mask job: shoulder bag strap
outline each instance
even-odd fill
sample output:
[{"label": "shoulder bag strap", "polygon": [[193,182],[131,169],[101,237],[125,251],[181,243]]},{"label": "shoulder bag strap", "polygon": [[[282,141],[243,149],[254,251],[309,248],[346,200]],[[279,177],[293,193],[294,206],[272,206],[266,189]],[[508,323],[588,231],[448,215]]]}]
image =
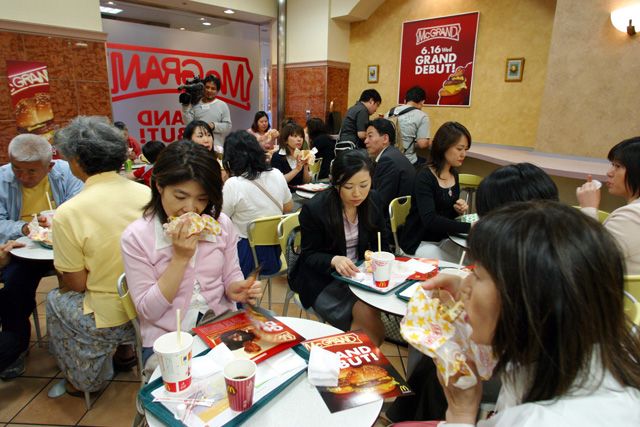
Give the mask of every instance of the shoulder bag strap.
[{"label": "shoulder bag strap", "polygon": [[262,185],[254,180],[248,180],[253,184],[259,189],[277,206],[281,213],[282,211],[283,213],[283,206],[280,205],[272,195],[268,192],[266,190]]}]

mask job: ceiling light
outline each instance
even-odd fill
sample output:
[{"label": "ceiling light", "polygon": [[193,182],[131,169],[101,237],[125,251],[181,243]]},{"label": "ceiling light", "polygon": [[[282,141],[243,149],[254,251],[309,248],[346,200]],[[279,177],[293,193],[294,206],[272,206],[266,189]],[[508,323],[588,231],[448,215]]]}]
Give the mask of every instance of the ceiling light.
[{"label": "ceiling light", "polygon": [[213,25],[209,22],[203,22],[202,25],[209,26]]},{"label": "ceiling light", "polygon": [[202,17],[198,19],[202,20],[200,21],[204,21],[205,19],[206,18]]},{"label": "ceiling light", "polygon": [[100,6],[100,12],[102,13],[109,14],[113,14],[113,15],[121,13],[123,10],[124,9],[112,8],[110,7]]},{"label": "ceiling light", "polygon": [[234,11],[230,9],[228,9],[224,10],[224,13],[227,14],[232,14],[236,13]]},{"label": "ceiling light", "polygon": [[178,28],[182,31],[183,31],[186,29],[183,27]]},{"label": "ceiling light", "polygon": [[614,27],[620,31],[626,33],[631,36],[636,34],[636,28],[640,23],[640,4],[637,4],[618,9],[611,13],[611,21]]},{"label": "ceiling light", "polygon": [[107,4],[112,5],[116,4],[112,1],[108,1]]}]

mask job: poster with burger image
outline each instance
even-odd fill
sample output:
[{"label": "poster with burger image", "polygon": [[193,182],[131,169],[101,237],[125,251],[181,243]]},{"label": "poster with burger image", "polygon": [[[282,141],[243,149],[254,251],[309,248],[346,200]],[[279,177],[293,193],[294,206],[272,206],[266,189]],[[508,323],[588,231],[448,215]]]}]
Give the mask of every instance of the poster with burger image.
[{"label": "poster with burger image", "polygon": [[7,60],[7,73],[11,99],[15,114],[18,133],[33,133],[46,137],[50,142],[55,128],[53,121],[54,115],[51,102],[48,71],[46,63],[30,61],[19,61]]},{"label": "poster with burger image", "polygon": [[194,332],[212,349],[223,342],[233,353],[235,358],[250,359],[257,363],[261,362],[278,353],[298,344],[305,339],[298,333],[270,315],[265,310],[258,308],[247,308],[246,311],[233,312],[221,319],[211,323],[193,328]]},{"label": "poster with burger image", "polygon": [[358,330],[301,342],[305,349],[309,351],[314,346],[318,346],[324,349],[338,354],[340,358],[340,369],[337,387],[316,387],[329,410],[333,413],[372,402],[381,398],[385,399],[413,394],[406,382],[386,358],[378,347],[374,345],[366,334],[362,331]]},{"label": "poster with burger image", "polygon": [[479,11],[462,14],[404,22],[402,32],[398,102],[403,104],[406,91],[413,86],[419,86],[426,91],[427,97],[425,104],[429,106],[457,106],[470,107],[473,73],[479,16]]}]

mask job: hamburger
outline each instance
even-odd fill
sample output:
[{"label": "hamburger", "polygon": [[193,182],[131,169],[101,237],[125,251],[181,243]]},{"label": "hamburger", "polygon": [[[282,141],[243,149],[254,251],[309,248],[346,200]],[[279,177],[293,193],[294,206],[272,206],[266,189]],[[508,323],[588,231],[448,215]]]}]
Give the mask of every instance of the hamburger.
[{"label": "hamburger", "polygon": [[293,157],[301,161],[305,161],[308,160],[308,164],[312,166],[315,162],[315,154],[313,150],[301,150],[296,148],[293,154]]},{"label": "hamburger", "polygon": [[169,222],[164,225],[165,231],[167,233],[172,233],[176,231],[181,223],[184,222],[188,223],[188,236],[191,236],[195,234],[217,234],[215,224],[215,220],[210,216],[206,214],[200,215],[194,212],[189,212],[177,217],[173,216],[169,218]]},{"label": "hamburger", "polygon": [[374,393],[382,395],[394,390],[398,384],[393,377],[391,377],[385,368],[377,365],[366,365],[359,367],[351,367],[340,370],[337,387],[329,387],[328,391],[335,394],[344,394],[353,392],[360,393]]},{"label": "hamburger", "polygon": [[464,76],[464,68],[458,67],[456,71],[448,77],[448,78],[443,84],[442,90],[440,88],[439,94],[441,97],[452,96],[457,94],[461,92],[462,90],[467,89],[466,80]]}]

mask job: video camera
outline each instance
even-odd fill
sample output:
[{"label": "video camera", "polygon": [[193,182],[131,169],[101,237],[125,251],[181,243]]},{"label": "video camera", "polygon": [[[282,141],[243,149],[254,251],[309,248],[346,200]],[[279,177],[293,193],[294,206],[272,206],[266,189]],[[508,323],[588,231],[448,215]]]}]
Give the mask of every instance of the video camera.
[{"label": "video camera", "polygon": [[200,76],[197,76],[190,80],[187,79],[185,84],[179,86],[177,90],[181,92],[179,96],[179,102],[184,105],[195,105],[199,103],[202,98],[204,94],[204,83]]}]

